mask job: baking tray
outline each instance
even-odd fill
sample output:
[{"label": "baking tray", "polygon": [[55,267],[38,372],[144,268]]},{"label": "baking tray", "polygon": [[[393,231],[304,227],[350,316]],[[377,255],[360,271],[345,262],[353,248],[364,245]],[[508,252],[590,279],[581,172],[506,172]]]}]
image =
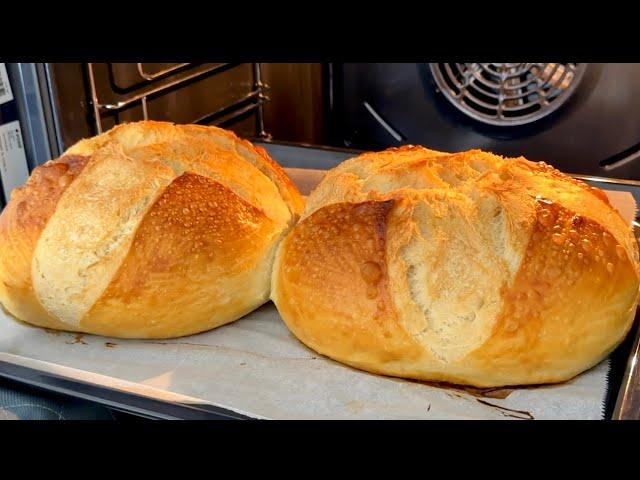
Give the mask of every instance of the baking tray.
[{"label": "baking tray", "polygon": [[[95,336],[49,331],[0,318],[0,323],[14,330],[0,337],[0,376],[44,389],[100,403],[109,407],[149,418],[172,419],[321,418],[430,418],[431,411],[438,418],[556,418],[540,416],[532,409],[506,407],[504,396],[512,392],[501,389],[481,391],[444,385],[431,385],[369,374],[351,369],[316,354],[298,342],[279,319],[273,305],[269,303],[237,322],[200,335],[167,341],[143,341],[111,339]],[[637,317],[632,331],[627,339],[607,361],[566,385],[514,390],[517,394],[549,400],[558,389],[564,388],[570,403],[579,409],[581,394],[589,383],[589,378],[601,379],[606,371],[608,385],[600,418],[640,418],[638,359],[640,352],[640,330]],[[631,191],[638,198],[640,183],[591,178],[583,178],[601,188]],[[220,391],[217,401],[204,400],[198,395],[200,383],[210,386],[220,378],[219,388],[238,391]],[[337,377],[349,384],[349,395],[341,399],[339,388],[334,399],[322,392]],[[300,365],[305,365],[304,378],[296,378],[287,394],[282,394],[289,370],[300,374]],[[199,377],[181,385],[178,376],[187,363]],[[298,161],[306,154],[314,156],[314,148],[285,146],[299,150],[288,152]],[[130,367],[125,375],[119,375],[112,366],[114,358],[122,358]],[[150,357],[176,366],[169,371],[154,370]],[[385,392],[392,392],[396,401],[394,407],[386,404]],[[286,166],[294,166],[291,161],[272,152],[275,158]],[[302,410],[305,401],[316,401],[309,410]],[[457,402],[464,408],[446,410]],[[259,376],[260,372],[268,372],[267,381]],[[238,341],[237,331],[242,331],[242,345]],[[300,390],[307,398],[295,398]],[[290,170],[293,178],[302,172]],[[245,400],[242,406],[232,398]],[[569,414],[565,418],[583,418]],[[305,167],[318,167],[306,162]],[[306,415],[310,410],[318,415]],[[315,388],[317,399],[312,399]],[[296,411],[295,403],[302,406]]]}]

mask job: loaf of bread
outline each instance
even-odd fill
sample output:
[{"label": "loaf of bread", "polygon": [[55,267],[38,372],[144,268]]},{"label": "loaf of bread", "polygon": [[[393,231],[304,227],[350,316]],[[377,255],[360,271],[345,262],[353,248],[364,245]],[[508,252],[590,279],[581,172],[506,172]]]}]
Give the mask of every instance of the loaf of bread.
[{"label": "loaf of bread", "polygon": [[303,199],[284,172],[264,150],[236,137],[233,133],[218,128],[147,121],[120,125],[101,135],[78,142],[57,159],[36,168],[24,187],[15,190],[0,218],[0,301],[8,312],[20,320],[44,327],[119,337],[160,338],[180,336],[207,330],[237,319],[268,300],[275,247],[303,210]]},{"label": "loaf of bread", "polygon": [[279,246],[272,279],[272,297],[288,327],[303,343],[320,353],[360,369],[395,376],[484,387],[558,382],[567,380],[600,362],[622,341],[632,325],[639,292],[638,249],[630,227],[608,201],[605,193],[570,177],[545,164],[497,156],[477,150],[451,154],[411,146],[358,156],[331,170],[309,197],[304,215]]}]

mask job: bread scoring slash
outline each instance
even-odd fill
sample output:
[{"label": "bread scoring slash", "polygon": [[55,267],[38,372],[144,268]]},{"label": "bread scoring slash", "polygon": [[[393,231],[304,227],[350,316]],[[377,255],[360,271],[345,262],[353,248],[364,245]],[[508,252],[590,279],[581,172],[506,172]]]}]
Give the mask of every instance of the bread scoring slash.
[{"label": "bread scoring slash", "polygon": [[272,265],[277,243],[302,213],[303,199],[279,165],[264,151],[220,128],[147,121],[120,125],[99,136],[77,142],[58,159],[36,168],[25,186],[16,190],[0,218],[0,303],[19,320],[51,328],[129,338],[162,338],[186,335],[210,329],[235,320],[268,300]]},{"label": "bread scoring slash", "polygon": [[289,329],[307,346],[334,359],[371,372],[416,379],[466,384],[481,387],[562,382],[599,363],[623,340],[632,325],[639,294],[638,248],[630,227],[609,203],[605,194],[545,164],[496,156],[479,150],[448,154],[413,145],[354,157],[331,170],[309,197],[302,218],[279,246],[272,278],[272,297]]}]

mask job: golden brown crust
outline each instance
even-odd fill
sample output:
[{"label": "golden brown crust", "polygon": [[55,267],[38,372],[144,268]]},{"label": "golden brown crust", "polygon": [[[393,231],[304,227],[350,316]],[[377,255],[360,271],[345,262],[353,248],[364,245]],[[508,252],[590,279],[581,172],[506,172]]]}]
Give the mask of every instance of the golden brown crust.
[{"label": "golden brown crust", "polygon": [[32,282],[37,299],[51,315],[74,327],[78,326],[82,318],[108,285],[129,250],[133,233],[155,199],[172,180],[174,171],[161,163],[140,159],[129,158],[118,145],[108,144],[93,154],[81,173],[69,186],[59,200],[55,210],[41,234],[33,254],[31,265]]},{"label": "golden brown crust", "polygon": [[[601,361],[623,339],[631,326],[639,291],[638,249],[629,227],[601,192],[548,166],[521,159],[507,159],[476,150],[449,155],[412,146],[363,155],[347,161],[329,172],[309,198],[303,218],[280,245],[274,269],[272,296],[285,322],[304,343],[332,358],[372,372],[419,379],[467,384],[480,387],[558,382],[570,378]],[[362,275],[377,278],[376,289],[368,287]],[[371,252],[366,245],[374,240],[378,248]]]},{"label": "golden brown crust", "polygon": [[38,240],[47,222],[54,212],[59,199],[68,187],[81,172],[88,161],[89,157],[78,155],[66,155],[56,160],[50,161],[35,168],[26,184],[14,190],[10,201],[0,215],[0,299],[8,310],[20,319],[32,319],[31,323],[52,328],[65,328],[64,324],[48,314],[38,303],[33,301],[34,293],[31,281],[31,260]]},{"label": "golden brown crust", "polygon": [[[629,311],[635,303],[638,291],[638,277],[626,252],[602,226],[549,201],[538,201],[536,211],[537,221],[520,268],[513,284],[506,292],[503,309],[496,321],[491,341],[473,353],[471,358],[477,358],[485,367],[508,372],[510,366],[517,364],[519,369],[527,368],[526,375],[537,383],[546,383],[565,380],[594,365],[612,351],[626,335],[631,325]],[[614,311],[621,306],[619,313]]]},{"label": "golden brown crust", "polygon": [[239,318],[268,299],[263,286],[270,273],[270,263],[265,261],[279,232],[278,225],[266,217],[260,209],[247,203],[220,183],[200,175],[185,173],[173,181],[156,202],[139,226],[128,254],[109,286],[82,322],[82,328],[95,333],[120,337],[144,337],[163,338],[194,333],[210,329]]},{"label": "golden brown crust", "polygon": [[0,219],[0,300],[7,310],[21,320],[47,327],[116,336],[153,338],[185,335],[211,328],[239,318],[268,299],[271,267],[277,243],[302,210],[302,198],[281,169],[266,153],[229,132],[213,127],[175,125],[167,122],[140,122],[118,126],[96,137],[77,142],[62,158],[36,169],[25,187],[17,190]]},{"label": "golden brown crust", "polygon": [[[332,352],[342,357],[341,351],[353,352],[357,361],[358,352],[374,352],[378,361],[385,362],[395,358],[406,347],[408,339],[396,323],[393,305],[388,293],[388,278],[385,258],[386,218],[393,206],[393,201],[334,204],[319,210],[301,222],[286,239],[282,248],[287,254],[286,266],[281,270],[275,280],[278,290],[288,293],[277,297],[277,306],[291,330],[306,344],[322,353]],[[330,319],[324,316],[326,312],[331,312]],[[316,288],[322,282],[323,289]]]},{"label": "golden brown crust", "polygon": [[177,145],[168,150],[172,153],[192,146],[194,150],[187,155],[175,154],[173,160],[181,165],[172,164],[179,169],[201,166],[202,150],[211,149],[211,143],[215,146],[216,156],[212,159],[214,163],[225,165],[231,163],[236,164],[240,161],[247,162],[258,170],[274,184],[294,217],[300,214],[304,207],[303,199],[280,165],[272,159],[264,149],[238,137],[235,133],[213,126],[189,125],[177,125],[169,122],[145,121],[119,125],[101,135],[83,140],[68,149],[67,153],[76,153],[89,154],[100,148],[110,141],[114,141],[122,145],[126,151],[148,147],[157,148],[160,156],[166,155],[168,151],[161,144]]},{"label": "golden brown crust", "polygon": [[239,138],[235,133],[215,127],[205,127],[197,125],[180,126],[188,132],[193,132],[211,139],[218,140],[222,137],[226,138],[244,158],[255,166],[271,180],[277,187],[280,193],[287,203],[292,214],[296,217],[301,214],[304,207],[304,202],[296,187],[280,165],[271,158],[266,150],[262,147],[253,145],[249,141]]}]

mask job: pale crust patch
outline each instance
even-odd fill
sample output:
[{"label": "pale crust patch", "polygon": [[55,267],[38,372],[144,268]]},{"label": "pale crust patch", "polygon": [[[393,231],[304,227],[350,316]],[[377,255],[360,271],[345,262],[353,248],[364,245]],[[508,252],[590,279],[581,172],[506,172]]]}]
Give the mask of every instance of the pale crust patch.
[{"label": "pale crust patch", "polygon": [[68,188],[58,203],[57,208],[44,229],[35,248],[31,267],[34,289],[40,303],[56,318],[72,326],[78,326],[82,318],[106,288],[128,252],[136,228],[154,201],[175,175],[171,169],[160,164],[131,159],[124,154],[119,146],[109,144],[96,152],[81,174]]}]

